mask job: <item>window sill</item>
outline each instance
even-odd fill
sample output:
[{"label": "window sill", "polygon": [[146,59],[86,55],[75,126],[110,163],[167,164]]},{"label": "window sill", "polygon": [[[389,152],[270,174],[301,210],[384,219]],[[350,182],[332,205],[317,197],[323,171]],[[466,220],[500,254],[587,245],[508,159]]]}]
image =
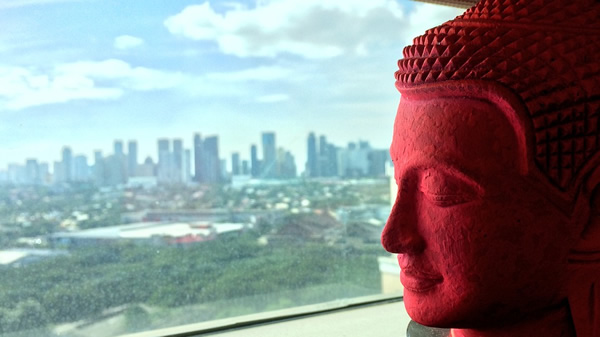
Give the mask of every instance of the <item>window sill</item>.
[{"label": "window sill", "polygon": [[302,336],[385,336],[392,335],[401,337],[405,336],[409,318],[400,297],[396,295],[377,295],[336,301],[269,312],[212,321],[126,335],[121,337],[155,337],[164,336],[175,337],[209,335],[223,337],[252,337],[287,336],[291,337]]}]

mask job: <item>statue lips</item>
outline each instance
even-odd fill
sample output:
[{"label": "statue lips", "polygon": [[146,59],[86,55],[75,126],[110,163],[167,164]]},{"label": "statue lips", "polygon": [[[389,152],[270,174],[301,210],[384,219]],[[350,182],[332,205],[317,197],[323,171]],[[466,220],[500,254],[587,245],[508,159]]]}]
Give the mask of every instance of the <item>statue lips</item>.
[{"label": "statue lips", "polygon": [[420,293],[425,292],[429,290],[438,284],[442,282],[443,278],[431,276],[416,272],[414,269],[401,269],[401,273],[400,277],[401,281],[405,288],[411,291]]},{"label": "statue lips", "polygon": [[420,268],[408,260],[405,254],[399,254],[398,259],[401,270],[400,279],[405,288],[412,292],[421,293],[428,291],[443,281],[443,277],[437,273],[425,271],[425,268]]}]

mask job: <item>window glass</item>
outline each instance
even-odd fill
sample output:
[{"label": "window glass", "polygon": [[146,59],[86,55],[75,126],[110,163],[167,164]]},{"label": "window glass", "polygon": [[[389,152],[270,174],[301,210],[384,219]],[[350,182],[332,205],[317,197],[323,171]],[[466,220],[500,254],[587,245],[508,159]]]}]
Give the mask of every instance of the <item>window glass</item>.
[{"label": "window glass", "polygon": [[111,336],[355,297],[400,291],[397,264],[380,246],[379,235],[390,210],[390,196],[395,195],[388,151],[398,94],[393,87],[393,73],[404,46],[416,35],[461,13],[460,9],[406,1],[289,0],[171,1],[11,0],[0,4],[0,140],[0,336]]}]

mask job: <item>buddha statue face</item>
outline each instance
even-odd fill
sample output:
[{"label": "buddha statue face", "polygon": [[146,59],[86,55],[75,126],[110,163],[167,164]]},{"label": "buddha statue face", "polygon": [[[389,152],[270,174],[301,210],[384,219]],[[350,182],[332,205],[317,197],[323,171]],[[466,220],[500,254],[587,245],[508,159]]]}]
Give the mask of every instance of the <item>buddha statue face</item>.
[{"label": "buddha statue face", "polygon": [[382,234],[382,244],[388,251],[398,254],[406,308],[412,319],[424,325],[453,328],[452,336],[570,336],[574,326],[577,337],[600,336],[600,178],[600,25],[600,2],[596,0],[539,0],[479,0],[477,4],[458,17],[426,31],[405,48],[395,73],[396,85],[402,96],[396,119],[391,151],[399,191],[394,207]]},{"label": "buddha statue face", "polygon": [[552,198],[554,190],[535,183],[520,170],[523,158],[517,135],[506,114],[497,106],[484,100],[467,98],[408,99],[403,96],[398,109],[391,150],[399,192],[391,214],[382,234],[382,245],[390,252],[398,254],[406,308],[412,319],[427,326],[466,328],[493,326],[517,320],[555,306],[564,300],[569,250],[576,236],[578,226],[573,225],[573,220]]}]

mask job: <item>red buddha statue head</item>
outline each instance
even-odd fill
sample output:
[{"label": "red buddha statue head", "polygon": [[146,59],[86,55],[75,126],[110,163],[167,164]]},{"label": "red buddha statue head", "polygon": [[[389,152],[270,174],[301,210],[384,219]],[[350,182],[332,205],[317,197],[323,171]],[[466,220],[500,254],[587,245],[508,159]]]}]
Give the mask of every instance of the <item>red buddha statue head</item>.
[{"label": "red buddha statue head", "polygon": [[391,152],[399,193],[382,235],[382,245],[390,252],[398,254],[406,309],[413,320],[428,326],[452,328],[452,336],[553,336],[552,331],[580,337],[600,337],[600,65],[600,2],[596,0],[483,0],[462,15],[428,31],[406,47],[395,76],[401,98],[395,122]]}]

